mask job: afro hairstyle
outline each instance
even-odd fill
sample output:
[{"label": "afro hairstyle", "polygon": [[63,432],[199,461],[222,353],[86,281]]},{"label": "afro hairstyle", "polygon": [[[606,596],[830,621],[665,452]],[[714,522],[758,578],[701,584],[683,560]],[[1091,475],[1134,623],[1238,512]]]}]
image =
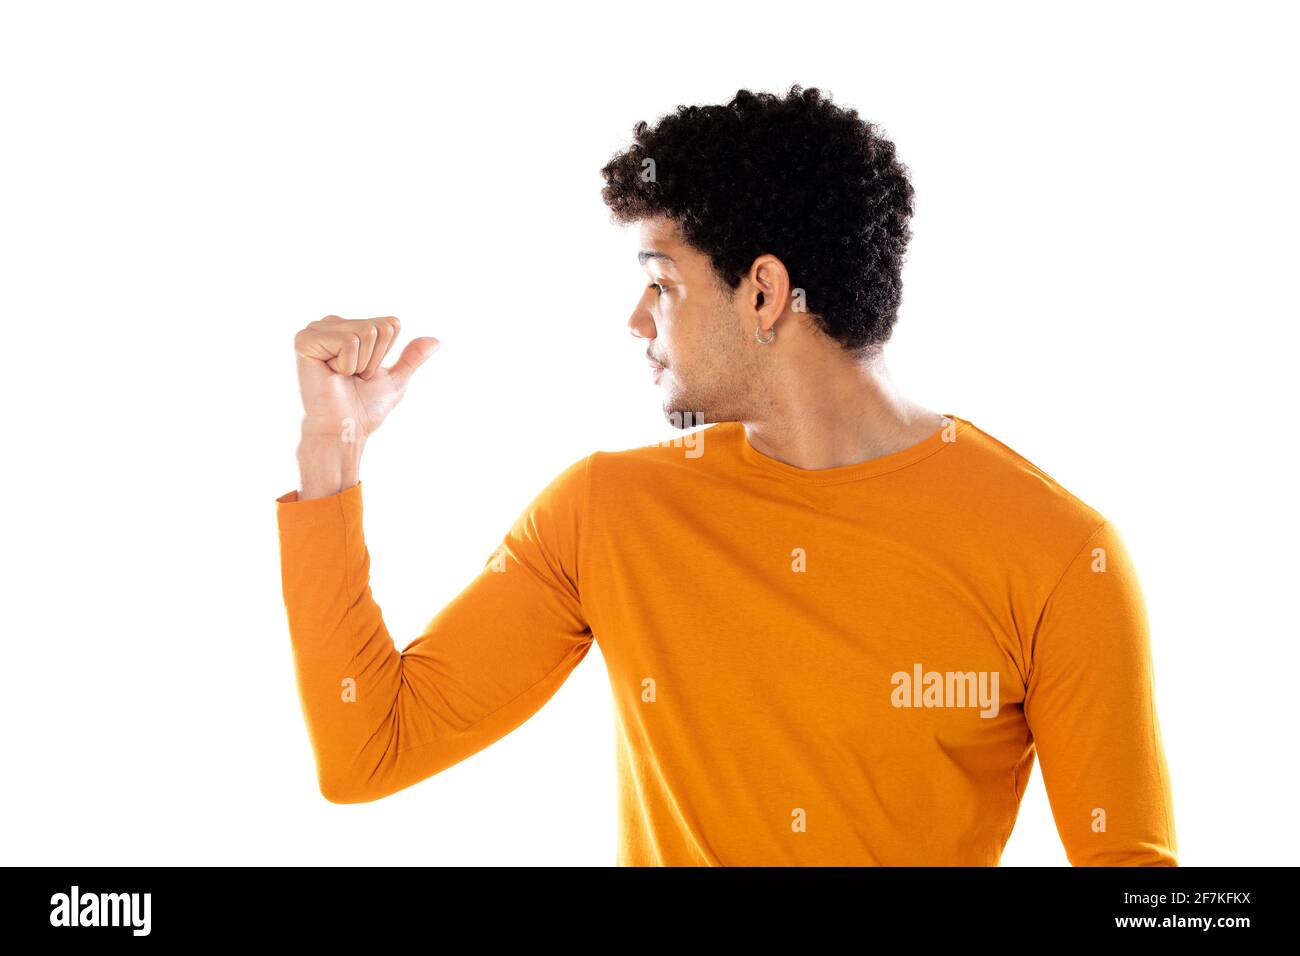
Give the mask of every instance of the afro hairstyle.
[{"label": "afro hairstyle", "polygon": [[894,145],[853,110],[833,104],[829,94],[795,85],[784,96],[740,89],[727,105],[679,106],[650,127],[644,120],[635,124],[633,143],[604,165],[602,197],[616,222],[624,224],[662,215],[674,221],[686,243],[708,256],[719,279],[734,291],[759,255],[772,253],[786,265],[793,289],[802,289],[804,310],[815,317],[822,331],[847,351],[860,354],[882,346],[891,335],[901,298],[901,271],[910,234],[913,194],[906,167],[896,159]]}]

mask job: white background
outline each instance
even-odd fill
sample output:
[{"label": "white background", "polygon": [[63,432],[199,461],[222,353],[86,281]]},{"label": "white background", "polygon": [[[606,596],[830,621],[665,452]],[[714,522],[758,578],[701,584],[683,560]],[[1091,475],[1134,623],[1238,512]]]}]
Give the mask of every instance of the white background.
[{"label": "white background", "polygon": [[[598,647],[538,714],[503,740],[433,778],[374,804],[334,806],[320,797],[296,693],[279,573],[274,497],[296,487],[297,399],[292,336],[322,315],[401,317],[404,336],[436,335],[443,343],[367,450],[362,469],[374,593],[400,649],[473,575],[520,508],[562,467],[593,450],[632,447],[674,437],[626,320],[643,286],[632,231],[612,226],[599,196],[601,164],[628,142],[632,126],[686,103],[726,102],[737,90],[819,86],[882,128],[911,172],[917,200],[900,322],[888,354],[895,379],[917,402],[973,420],[1115,522],[1136,558],[1151,617],[1158,697],[1183,865],[1295,862],[1296,541],[1297,151],[1293,13],[1281,4],[603,4],[598,6],[226,3],[9,4],[0,15],[0,292],[5,366],[3,783],[0,796],[6,864],[613,864],[616,832],[612,703]],[[1003,863],[1066,865],[1036,767]]]}]

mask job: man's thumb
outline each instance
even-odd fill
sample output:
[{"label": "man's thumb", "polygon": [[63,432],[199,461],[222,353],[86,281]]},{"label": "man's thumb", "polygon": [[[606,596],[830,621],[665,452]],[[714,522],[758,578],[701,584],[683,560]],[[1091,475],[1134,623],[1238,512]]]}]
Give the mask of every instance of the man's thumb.
[{"label": "man's thumb", "polygon": [[425,337],[415,338],[406,345],[399,359],[388,370],[390,374],[398,378],[403,386],[417,368],[425,362],[440,346],[440,340],[434,337]]}]

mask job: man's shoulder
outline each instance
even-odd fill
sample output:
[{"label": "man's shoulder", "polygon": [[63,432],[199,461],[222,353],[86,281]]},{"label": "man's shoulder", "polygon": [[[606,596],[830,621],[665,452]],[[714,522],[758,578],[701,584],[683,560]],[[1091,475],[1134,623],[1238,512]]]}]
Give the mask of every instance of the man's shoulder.
[{"label": "man's shoulder", "polygon": [[643,481],[654,474],[665,474],[670,470],[682,467],[698,468],[711,460],[705,450],[711,445],[720,449],[735,440],[735,430],[739,425],[733,422],[719,422],[696,428],[683,428],[673,435],[659,441],[617,448],[602,448],[589,455],[592,467],[610,480],[625,479]]},{"label": "man's shoulder", "polygon": [[1077,494],[1039,463],[1038,452],[1024,452],[971,423],[957,439],[962,444],[960,494],[965,508],[977,510],[997,526],[998,533],[1035,540],[1068,541],[1075,539],[1080,543],[1107,520],[1102,512]]},{"label": "man's shoulder", "polygon": [[703,454],[706,443],[721,444],[727,422],[681,432],[678,436],[659,441],[624,447],[600,447],[567,460],[566,464],[554,470],[538,497],[539,501],[576,504],[599,492],[601,499],[623,500],[628,492],[661,490],[675,468],[701,468],[695,461],[708,457]]}]

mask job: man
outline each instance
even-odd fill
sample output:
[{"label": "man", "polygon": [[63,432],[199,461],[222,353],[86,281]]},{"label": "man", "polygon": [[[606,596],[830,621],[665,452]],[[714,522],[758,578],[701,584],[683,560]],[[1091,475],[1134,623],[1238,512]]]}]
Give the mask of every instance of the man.
[{"label": "man", "polygon": [[493,743],[537,711],[599,640],[616,701],[621,865],[997,865],[1037,755],[1068,858],[1075,865],[1177,865],[1171,790],[1157,722],[1147,618],[1133,564],[1114,526],[1038,468],[964,418],[927,409],[898,394],[881,357],[898,309],[913,190],[891,144],[853,112],[797,85],[785,97],[741,91],[725,106],[679,108],[652,128],[638,123],[633,144],[604,167],[604,199],[620,222],[638,224],[647,283],[629,320],[663,389],[665,414],[680,428],[706,424],[680,442],[592,453],[563,470],[518,517],[476,578],[399,654],[370,593],[358,467],[361,450],[438,341],[415,338],[390,369],[380,365],[399,333],[396,318],[313,321],[295,340],[305,416],[299,489],[277,499],[284,589],[301,698],[325,798],[342,804],[375,800],[423,780]]}]

